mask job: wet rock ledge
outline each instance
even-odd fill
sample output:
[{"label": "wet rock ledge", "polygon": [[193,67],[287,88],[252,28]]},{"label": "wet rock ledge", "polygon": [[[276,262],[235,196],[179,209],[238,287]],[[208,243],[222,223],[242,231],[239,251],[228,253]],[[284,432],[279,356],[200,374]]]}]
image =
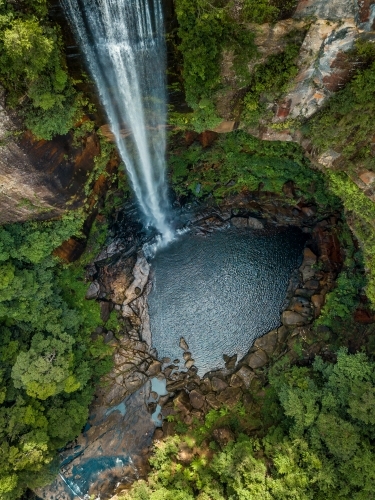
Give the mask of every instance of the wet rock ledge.
[{"label": "wet rock ledge", "polygon": [[173,434],[177,420],[189,425],[196,419],[202,420],[206,412],[224,405],[231,407],[240,401],[251,405],[253,395],[264,385],[266,364],[286,354],[294,360],[302,351],[306,358],[324,350],[324,343],[316,332],[312,331],[311,322],[320,314],[326,295],[332,288],[342,264],[342,258],[337,233],[338,229],[337,218],[333,216],[317,220],[315,207],[307,206],[286,209],[274,202],[261,206],[251,201],[242,204],[236,209],[225,207],[207,207],[191,216],[186,224],[195,232],[204,236],[215,230],[225,227],[249,227],[261,230],[269,225],[278,226],[297,225],[309,236],[300,268],[292,275],[287,294],[287,306],[281,316],[280,326],[257,339],[243,359],[223,353],[225,369],[198,376],[193,356],[184,338],[180,339],[181,357],[173,361],[168,358],[158,359],[156,350],[152,348],[147,298],[152,286],[152,275],[149,264],[138,244],[120,237],[111,242],[87,269],[87,279],[91,281],[86,298],[99,301],[103,319],[107,319],[112,310],[116,310],[121,318],[122,332],[106,331],[99,327],[92,336],[103,336],[105,342],[113,348],[114,365],[112,371],[104,377],[91,408],[89,423],[79,438],[61,453],[60,477],[50,487],[38,492],[40,498],[62,500],[74,498],[89,489],[89,494],[107,498],[127,487],[134,480],[147,474],[147,460],[153,440]]}]

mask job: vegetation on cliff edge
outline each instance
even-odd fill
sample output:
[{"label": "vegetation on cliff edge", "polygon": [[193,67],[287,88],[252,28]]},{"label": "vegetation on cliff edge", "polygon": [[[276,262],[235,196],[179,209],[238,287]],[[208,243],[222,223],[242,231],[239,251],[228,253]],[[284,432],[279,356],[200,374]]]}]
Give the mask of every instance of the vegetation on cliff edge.
[{"label": "vegetation on cliff edge", "polygon": [[[373,438],[375,421],[375,364],[362,353],[351,355],[341,348],[335,362],[325,362],[318,356],[310,367],[291,366],[283,360],[275,365],[269,373],[269,383],[263,403],[262,423],[257,431],[251,430],[252,405],[238,405],[233,409],[212,410],[207,414],[204,426],[196,425],[194,429],[186,434],[169,438],[155,445],[155,453],[150,461],[152,468],[148,480],[135,483],[130,491],[123,494],[121,498],[132,500],[210,500],[240,500],[251,499],[278,500],[297,499],[301,500],[338,499],[368,500],[375,497],[373,489],[375,450]],[[220,429],[227,439],[221,441],[214,429]],[[250,400],[256,396],[250,392]]]},{"label": "vegetation on cliff edge", "polygon": [[88,406],[92,397],[94,388],[99,379],[111,366],[110,348],[102,342],[102,338],[93,341],[90,335],[96,327],[102,324],[98,303],[84,300],[87,286],[84,282],[84,269],[77,264],[63,266],[56,257],[51,256],[52,251],[72,235],[80,236],[83,214],[69,211],[61,220],[8,225],[0,228],[0,458],[0,499],[5,500],[15,500],[27,487],[34,488],[52,481],[58,464],[54,462],[56,451],[78,435],[88,419]]}]

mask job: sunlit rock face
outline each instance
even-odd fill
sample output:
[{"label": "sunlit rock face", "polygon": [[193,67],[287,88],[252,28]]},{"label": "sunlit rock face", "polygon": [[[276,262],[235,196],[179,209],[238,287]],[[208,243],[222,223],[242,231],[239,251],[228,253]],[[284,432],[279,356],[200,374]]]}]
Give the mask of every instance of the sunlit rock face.
[{"label": "sunlit rock face", "polygon": [[224,367],[223,355],[243,357],[255,339],[280,324],[280,314],[284,305],[291,272],[298,267],[302,254],[305,237],[299,229],[272,231],[248,228],[216,231],[209,237],[186,235],[158,252],[151,265],[154,270],[153,289],[149,297],[149,309],[151,321],[152,342],[160,357],[181,359],[180,336],[186,340],[200,375],[211,370]]}]

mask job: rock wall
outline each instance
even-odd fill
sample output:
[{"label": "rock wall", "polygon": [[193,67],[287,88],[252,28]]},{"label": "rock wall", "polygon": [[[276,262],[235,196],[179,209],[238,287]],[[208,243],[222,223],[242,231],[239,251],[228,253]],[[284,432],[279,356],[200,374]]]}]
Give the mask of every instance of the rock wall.
[{"label": "rock wall", "polygon": [[100,153],[100,146],[98,138],[95,133],[88,135],[81,147],[74,147],[72,135],[58,136],[51,141],[38,141],[28,132],[19,135],[17,131],[21,128],[18,118],[4,107],[4,94],[0,92],[0,224],[37,219],[47,219],[61,215],[68,208],[78,208],[85,200],[84,186],[87,179],[94,166],[94,157]]},{"label": "rock wall", "polygon": [[[255,42],[260,53],[260,58],[248,64],[250,72],[254,65],[264,62],[268,56],[279,53],[286,47],[286,35],[296,30],[305,33],[297,62],[298,73],[289,84],[287,93],[276,103],[269,102],[267,111],[271,116],[261,120],[261,125],[248,131],[265,140],[295,140],[294,132],[288,129],[288,123],[297,118],[308,118],[321,108],[332,93],[342,88],[350,78],[357,64],[347,56],[357,39],[364,38],[369,41],[375,41],[374,23],[375,19],[375,0],[332,0],[328,2],[320,0],[300,0],[292,18],[274,24],[252,25],[248,26],[256,33]],[[242,127],[238,114],[238,102],[246,92],[246,88],[242,88],[240,82],[235,73],[232,53],[227,51],[223,55],[221,70],[222,81],[228,88],[217,101],[217,111],[224,121],[215,131],[220,132],[227,132],[235,127],[235,120],[239,120],[238,126]]]}]

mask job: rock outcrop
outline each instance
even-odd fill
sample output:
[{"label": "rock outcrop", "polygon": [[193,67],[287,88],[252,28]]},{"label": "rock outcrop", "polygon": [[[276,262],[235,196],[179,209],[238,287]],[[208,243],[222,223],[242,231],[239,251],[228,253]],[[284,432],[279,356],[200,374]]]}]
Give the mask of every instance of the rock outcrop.
[{"label": "rock outcrop", "polygon": [[72,135],[58,136],[50,141],[36,140],[29,131],[19,135],[18,131],[21,127],[18,118],[5,107],[4,93],[0,90],[0,224],[37,219],[48,219],[59,216],[68,209],[81,207],[85,198],[84,186],[95,166],[94,159],[100,152],[100,144],[96,133],[91,133],[85,138],[81,146],[74,146]]},{"label": "rock outcrop", "polygon": [[[298,140],[292,121],[300,118],[307,119],[319,110],[329,97],[348,82],[358,63],[349,55],[356,41],[362,39],[375,41],[374,23],[375,19],[375,4],[373,0],[333,0],[329,2],[321,0],[300,0],[292,17],[273,24],[248,25],[256,34],[255,43],[261,56],[249,62],[248,67],[250,72],[255,65],[264,63],[270,55],[278,54],[284,50],[288,42],[288,36],[298,31],[303,37],[297,63],[298,71],[295,77],[289,82],[287,92],[276,102],[267,102],[267,113],[261,120],[260,127],[252,128],[248,131],[265,140]],[[223,122],[214,130],[218,132],[234,130],[227,126],[235,120],[240,127],[245,126],[238,115],[238,103],[246,92],[235,72],[234,56],[231,51],[224,51],[221,68],[221,77],[227,90],[221,93],[216,103],[219,116],[223,117]]]}]

